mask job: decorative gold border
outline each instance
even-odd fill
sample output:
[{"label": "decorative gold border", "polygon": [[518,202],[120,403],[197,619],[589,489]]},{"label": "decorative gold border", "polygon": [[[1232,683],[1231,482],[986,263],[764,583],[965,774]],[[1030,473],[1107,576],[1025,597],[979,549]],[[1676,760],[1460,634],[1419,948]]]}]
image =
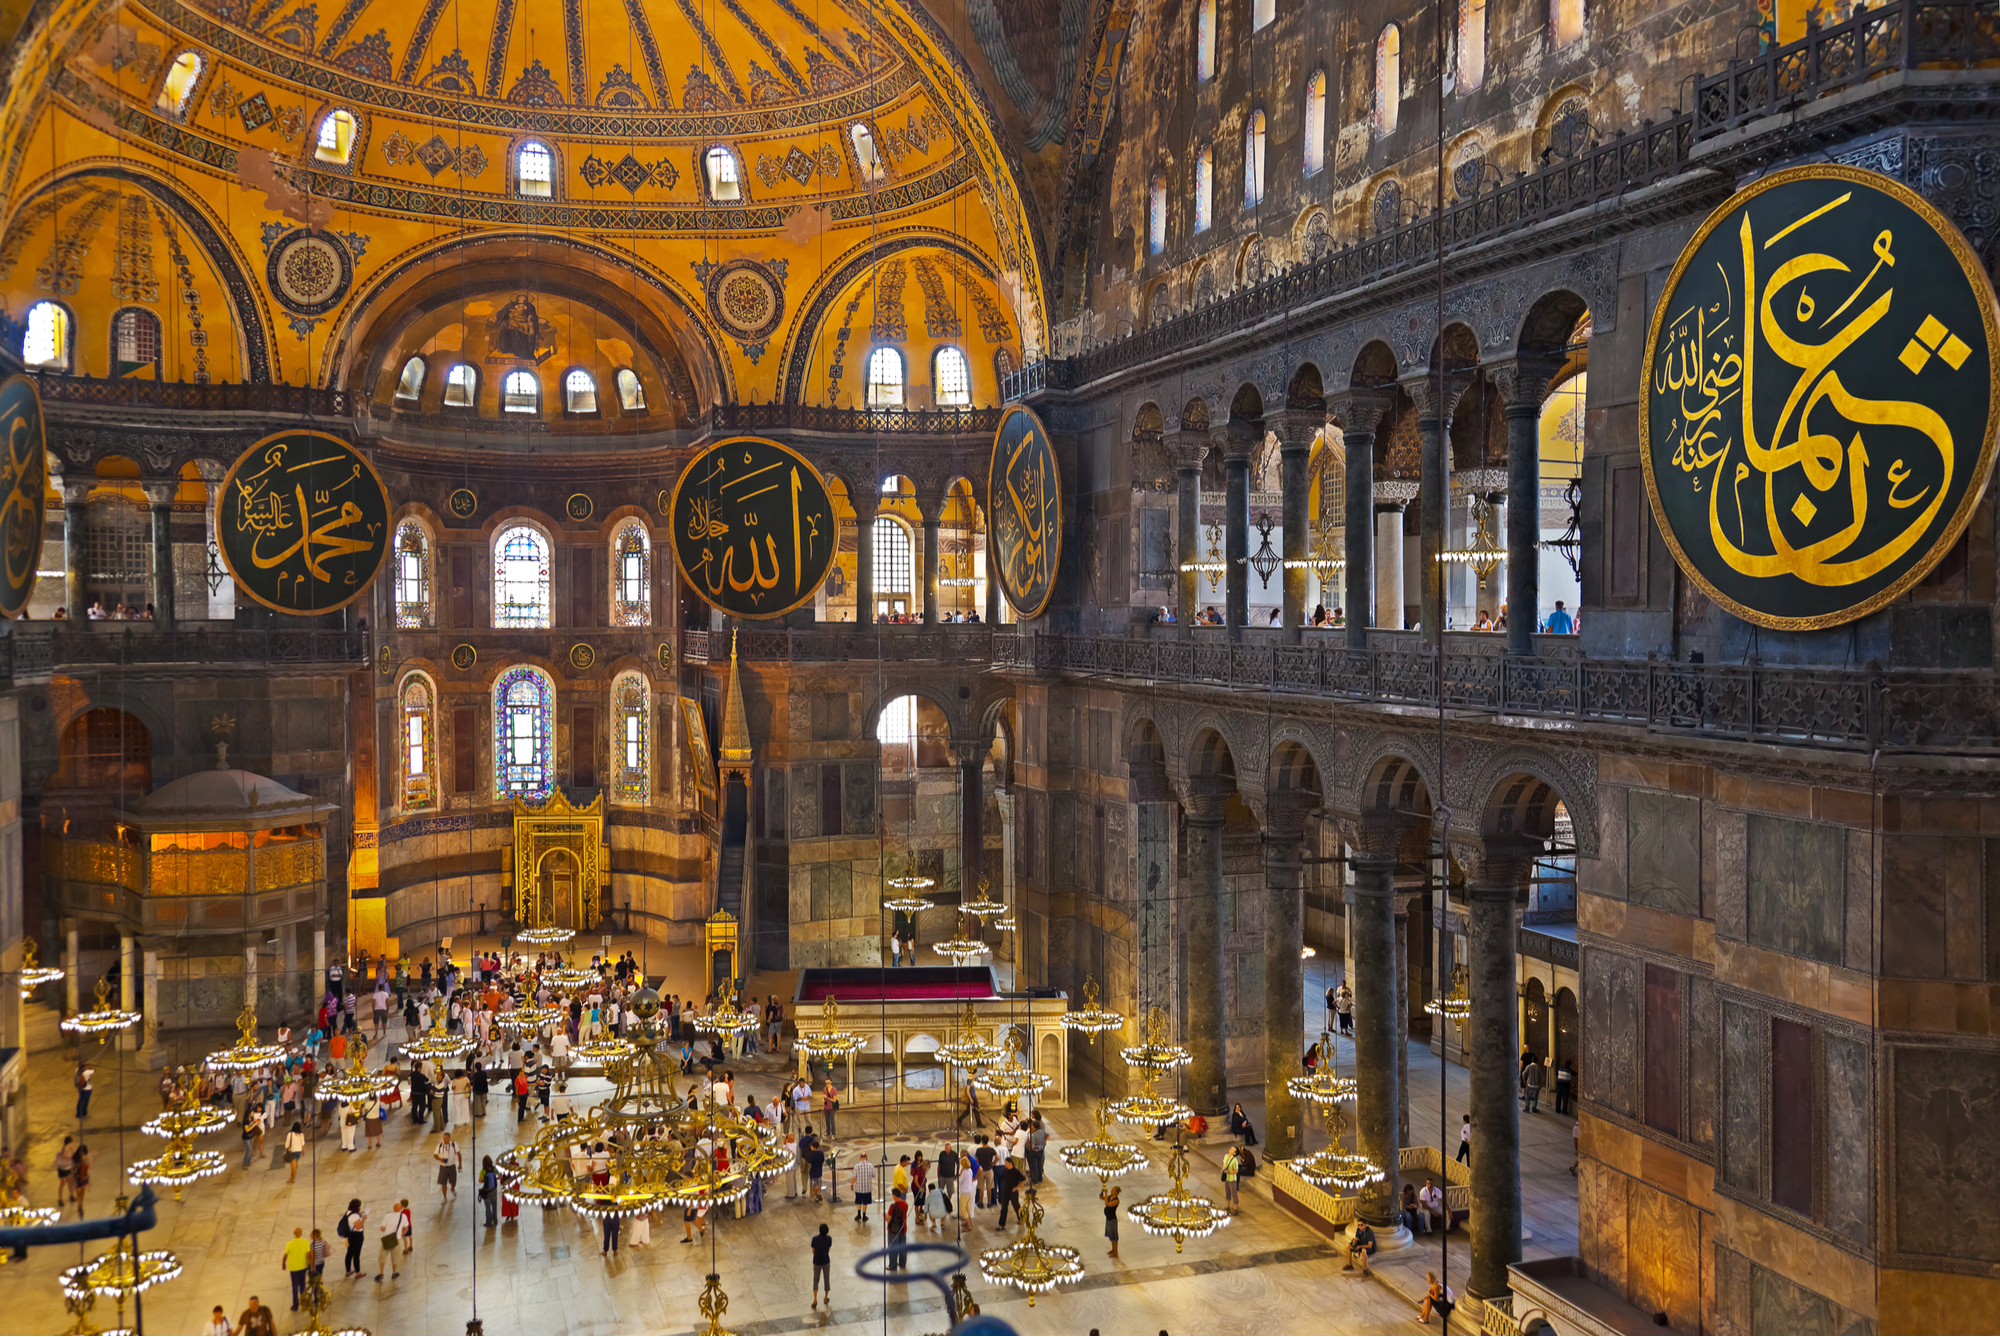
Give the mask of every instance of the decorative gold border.
[{"label": "decorative gold border", "polygon": [[1017,413],[1027,415],[1041,434],[1053,462],[1060,464],[1055,458],[1052,439],[1038,416],[1026,405],[1014,405],[1006,410],[997,426],[990,455],[987,501],[988,566],[989,578],[997,581],[1004,596],[1022,620],[1031,620],[1041,615],[1052,600],[1060,570],[1064,513],[1064,503],[1059,474],[1052,480],[1055,486],[1057,509],[1054,560],[1048,590],[1041,602],[1031,611],[1023,607],[1004,576],[1004,566],[994,560],[993,537],[995,527],[992,517],[997,513],[994,486],[999,450],[1010,419]]},{"label": "decorative gold border", "polygon": [[[571,521],[580,523],[588,521],[594,514],[594,501],[586,493],[578,492],[570,495],[564,502],[564,517]],[[583,515],[576,515],[571,505],[580,499],[585,507]]]},{"label": "decorative gold border", "polygon": [[[454,489],[447,495],[445,509],[446,514],[459,521],[470,521],[478,512],[478,498],[476,492],[469,487],[460,487]],[[471,502],[469,509],[461,515],[452,505],[452,501],[460,494],[464,494]]]},{"label": "decorative gold border", "polygon": [[[1640,454],[1652,517],[1681,571],[1717,605],[1753,625],[1782,630],[1817,630],[1851,623],[1897,600],[1928,575],[1966,529],[1989,484],[1994,463],[1996,436],[2000,436],[2000,322],[1993,285],[1960,231],[1925,199],[1898,181],[1875,172],[1837,164],[1811,164],[1771,173],[1738,192],[1709,215],[1683,249],[1654,307],[1645,348],[1639,399]],[[1814,617],[1780,617],[1752,609],[1723,594],[1694,567],[1664,517],[1654,472],[1650,412],[1652,370],[1658,337],[1685,268],[1715,229],[1736,211],[1765,191],[1800,179],[1844,181],[1888,194],[1915,212],[1948,244],[1975,293],[1983,290],[1987,298],[1981,309],[1988,349],[1989,398],[1985,437],[1973,475],[1959,507],[1925,554],[1891,585],[1858,605]]]},{"label": "decorative gold border", "polygon": [[[30,570],[19,603],[11,608],[6,606],[4,584],[0,582],[0,617],[15,619],[23,613],[31,602],[39,575],[40,553],[46,534],[46,519],[42,495],[37,495],[28,507],[35,529]],[[45,494],[48,484],[46,417],[35,379],[24,374],[17,374],[0,383],[0,397],[18,382],[25,387],[34,408],[35,426],[40,439],[32,455],[40,466],[40,491]]]},{"label": "decorative gold border", "polygon": [[[461,643],[453,647],[448,657],[448,661],[453,669],[462,673],[469,673],[476,667],[478,660],[477,648],[469,643]],[[469,662],[461,667],[457,662],[457,656],[462,649],[470,656]]]},{"label": "decorative gold border", "polygon": [[695,766],[697,790],[712,798],[717,796],[718,790],[713,755],[709,748],[704,721],[698,700],[684,696],[678,696],[683,720],[684,740]]},{"label": "decorative gold border", "polygon": [[[681,561],[678,545],[670,535],[668,542],[674,557],[676,569],[691,590],[707,604],[728,616],[756,620],[770,620],[784,616],[814,599],[838,555],[837,520],[836,531],[826,567],[819,572],[815,580],[808,582],[806,595],[785,608],[763,613],[746,613],[724,608],[708,598]],[[809,471],[831,503],[831,494],[824,477],[810,461],[793,449],[772,439],[739,434],[717,442],[683,465],[674,487],[672,500],[666,512],[669,522],[676,512],[682,488],[698,464],[714,453],[738,442],[750,441],[773,447],[789,456]]]},{"label": "decorative gold border", "polygon": [[[305,429],[274,432],[247,447],[228,468],[218,488],[214,514],[219,533],[220,527],[220,507],[239,471],[256,453],[274,440],[318,437],[333,443],[362,463],[381,491],[385,502],[385,513],[389,510],[389,492],[372,462],[351,444],[329,433]],[[367,593],[386,562],[392,544],[393,520],[374,567],[357,585],[356,592],[337,604],[309,609],[288,608],[269,602],[245,585],[231,563],[227,546],[218,541],[217,550],[237,589],[255,602],[276,612],[297,617],[319,616],[344,609]]]},{"label": "decorative gold border", "polygon": [[576,642],[569,648],[566,658],[571,667],[579,671],[586,671],[595,666],[595,652],[593,647],[585,642]]}]

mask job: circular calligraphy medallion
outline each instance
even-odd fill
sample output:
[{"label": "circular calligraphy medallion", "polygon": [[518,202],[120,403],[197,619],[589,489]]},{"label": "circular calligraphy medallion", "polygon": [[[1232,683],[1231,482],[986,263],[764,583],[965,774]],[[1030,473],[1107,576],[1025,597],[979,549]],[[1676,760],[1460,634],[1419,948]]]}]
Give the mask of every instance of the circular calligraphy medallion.
[{"label": "circular calligraphy medallion", "polygon": [[301,229],[288,234],[272,246],[267,264],[267,282],[274,296],[289,312],[304,316],[321,315],[334,308],[345,296],[353,278],[353,264],[344,246],[331,234]]},{"label": "circular calligraphy medallion", "polygon": [[580,670],[587,670],[595,664],[595,651],[588,643],[575,643],[568,652],[568,661],[573,668]]},{"label": "circular calligraphy medallion", "polygon": [[990,464],[988,493],[989,569],[998,579],[1002,593],[1023,619],[1039,617],[1052,596],[1062,550],[1062,503],[1059,466],[1045,428],[1031,409],[1017,405],[1006,411],[997,430]]},{"label": "circular calligraphy medallion", "polygon": [[1641,404],[1642,463],[1651,510],[1679,566],[1715,603],[1753,624],[1806,631],[1845,624],[1892,603],[1924,578],[1963,533],[1989,480],[2000,416],[2000,329],[1992,286],[1960,231],[1919,196],[1891,178],[1857,168],[1820,164],[1774,172],[1741,191],[1711,215],[1684,249],[1655,310],[1646,346]]},{"label": "circular calligraphy medallion", "polygon": [[594,512],[594,503],[588,495],[581,493],[576,493],[569,496],[565,503],[565,513],[572,521],[587,521]]},{"label": "circular calligraphy medallion", "polygon": [[670,644],[663,642],[658,645],[656,652],[656,659],[659,666],[662,670],[671,671],[673,667],[673,656]]},{"label": "circular calligraphy medallion", "polygon": [[45,427],[38,392],[32,378],[18,374],[0,384],[0,615],[16,618],[27,608],[35,585],[43,541],[45,495],[47,487]]},{"label": "circular calligraphy medallion", "polygon": [[217,547],[238,592],[275,611],[306,616],[335,611],[360,598],[385,561],[389,547],[389,504],[385,486],[371,463],[345,442],[327,433],[296,429],[272,434],[249,447],[231,466],[218,486],[216,508]]},{"label": "circular calligraphy medallion", "polygon": [[393,669],[393,657],[391,647],[385,644],[379,647],[377,658],[379,672],[385,677],[391,676]]},{"label": "circular calligraphy medallion", "polygon": [[663,516],[671,513],[673,493],[671,489],[660,489],[656,501],[657,508]]},{"label": "circular calligraphy medallion", "polygon": [[462,520],[471,518],[475,513],[478,505],[476,495],[471,489],[462,487],[451,492],[447,501],[447,509],[453,517]]},{"label": "circular calligraphy medallion", "polygon": [[786,446],[764,438],[741,436],[719,441],[689,463],[680,473],[667,516],[677,564],[684,579],[711,605],[733,615],[756,619],[776,618],[813,599],[835,557],[837,526],[825,480],[808,460]]},{"label": "circular calligraphy medallion", "polygon": [[477,661],[477,653],[475,647],[466,643],[461,643],[453,648],[450,654],[450,661],[453,667],[462,673],[471,671]]},{"label": "circular calligraphy medallion", "polygon": [[712,315],[736,337],[752,342],[766,338],[777,328],[784,311],[782,278],[768,265],[748,258],[738,258],[717,266],[710,271],[705,288],[707,302]]}]

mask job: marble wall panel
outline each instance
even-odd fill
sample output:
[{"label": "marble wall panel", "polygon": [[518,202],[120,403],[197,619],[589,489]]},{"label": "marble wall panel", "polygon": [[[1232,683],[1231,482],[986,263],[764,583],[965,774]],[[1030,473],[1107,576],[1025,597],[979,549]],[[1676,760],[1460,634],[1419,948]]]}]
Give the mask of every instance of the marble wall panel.
[{"label": "marble wall panel", "polygon": [[1627,896],[1634,903],[1677,914],[1696,915],[1700,914],[1701,800],[1658,790],[1632,789],[1627,791]]},{"label": "marble wall panel", "polygon": [[1637,1179],[1628,1184],[1627,1295],[1631,1302],[1647,1314],[1665,1312],[1670,1326],[1681,1331],[1694,1331],[1699,1311],[1700,1240],[1699,1213],[1689,1202],[1664,1194]]},{"label": "marble wall panel", "polygon": [[1713,1149],[1718,1118],[1720,1067],[1720,1024],[1719,1005],[1713,980],[1694,974],[1688,981],[1688,1009],[1686,1019],[1686,1037],[1688,1060],[1684,1137],[1698,1147]]},{"label": "marble wall panel", "polygon": [[1616,1294],[1625,1295],[1627,1275],[1628,1177],[1601,1162],[1586,1158],[1580,1162],[1578,1179],[1579,1249],[1589,1278]]},{"label": "marble wall panel", "polygon": [[1873,831],[1850,829],[1847,834],[1845,965],[1850,970],[1874,973],[1874,930],[1879,879],[1875,865],[1878,854],[1878,842]]},{"label": "marble wall panel", "polygon": [[819,767],[816,763],[791,767],[788,772],[789,835],[791,839],[800,840],[817,837],[821,834],[819,815]]},{"label": "marble wall panel", "polygon": [[867,836],[879,831],[876,763],[872,761],[844,763],[842,778],[843,832],[848,835]]},{"label": "marble wall panel", "polygon": [[1593,860],[1579,858],[1576,862],[1579,890],[1613,899],[1625,899],[1627,894],[1627,816],[1626,789],[1618,786],[1604,786],[1600,792],[1600,858]]},{"label": "marble wall panel", "polygon": [[1731,1337],[1753,1333],[1751,1306],[1751,1278],[1753,1266],[1747,1258],[1721,1245],[1713,1246],[1713,1282],[1708,1330]]},{"label": "marble wall panel", "polygon": [[1768,1022],[1763,1014],[1726,1000],[1722,1006],[1721,1177],[1726,1184],[1747,1193],[1762,1193],[1762,1134]]},{"label": "marble wall panel", "polygon": [[1841,828],[1753,814],[1748,823],[1746,895],[1746,938],[1754,944],[1836,965],[1844,959],[1845,912],[1844,893],[1846,854]]},{"label": "marble wall panel", "polygon": [[1824,1039],[1826,1130],[1824,1225],[1858,1245],[1867,1246],[1869,1233],[1871,1155],[1874,1142],[1871,1118],[1873,1075],[1866,1048],[1858,1041],[1830,1033]]},{"label": "marble wall panel", "polygon": [[1933,835],[1885,835],[1881,837],[1883,926],[1880,968],[1886,976],[1923,979],[1943,979],[1945,971],[1945,897],[1940,868],[1946,838]]},{"label": "marble wall panel", "polygon": [[837,864],[813,865],[811,872],[810,918],[814,920],[829,920],[848,918],[853,914],[852,873],[848,866]]},{"label": "marble wall panel", "polygon": [[1985,841],[1975,836],[1946,837],[1942,874],[1945,914],[1945,977],[1962,981],[1979,981],[1984,975],[1983,909],[1984,891],[1982,883]]},{"label": "marble wall panel", "polygon": [[1872,1332],[1875,1328],[1865,1317],[1852,1313],[1828,1298],[1760,1265],[1750,1262],[1749,1292],[1751,1331],[1764,1333],[1860,1334]]},{"label": "marble wall panel", "polygon": [[1630,1117],[1635,1112],[1639,1043],[1639,962],[1596,948],[1586,948],[1583,953],[1583,1032],[1584,1056],[1580,1074],[1586,1096]]},{"label": "marble wall panel", "polygon": [[1894,1205],[1894,1251],[1981,1263],[2000,1263],[2000,1196],[1993,1193],[2000,1171],[2000,1052],[1907,1046],[1895,1049],[1892,1055],[1895,1113],[1892,1155],[1897,1192]]},{"label": "marble wall panel", "polygon": [[1746,937],[1747,817],[1744,813],[1723,811],[1711,814],[1709,822],[1709,845],[1712,852],[1713,880],[1709,891],[1717,936],[1741,942]]}]

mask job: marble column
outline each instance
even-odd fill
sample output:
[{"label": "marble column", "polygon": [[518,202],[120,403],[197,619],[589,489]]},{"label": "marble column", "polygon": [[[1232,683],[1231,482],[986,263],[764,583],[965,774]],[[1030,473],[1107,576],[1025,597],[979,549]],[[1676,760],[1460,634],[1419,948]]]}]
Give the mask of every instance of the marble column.
[{"label": "marble column", "polygon": [[316,927],[313,931],[314,1000],[323,999],[327,991],[327,954],[326,931],[325,927]]},{"label": "marble column", "polygon": [[[1449,472],[1444,454],[1449,418],[1446,403],[1439,396],[1434,376],[1407,386],[1417,407],[1417,428],[1420,439],[1420,467],[1418,563],[1417,567],[1419,622],[1425,644],[1435,644],[1444,627],[1443,566],[1438,557],[1446,548]],[[1445,386],[1445,396],[1449,397],[1452,387]]]},{"label": "marble column", "polygon": [[1395,920],[1395,871],[1401,824],[1364,821],[1353,840],[1354,876],[1348,928],[1353,943],[1354,1051],[1359,1088],[1356,1111],[1359,1150],[1390,1174],[1386,1181],[1363,1192],[1359,1213],[1378,1233],[1393,1232],[1403,1239],[1395,1171],[1400,1153],[1398,1114],[1402,1104],[1402,1069],[1396,1060],[1400,999]]},{"label": "marble column", "polygon": [[1299,644],[1307,613],[1307,593],[1310,574],[1304,565],[1309,554],[1308,537],[1311,519],[1309,509],[1310,478],[1308,469],[1314,438],[1326,421],[1323,409],[1286,410],[1267,415],[1267,422],[1280,436],[1282,553],[1281,584],[1282,624],[1286,643]]},{"label": "marble column", "polygon": [[1248,501],[1251,442],[1231,440],[1225,459],[1225,622],[1231,640],[1240,640],[1247,621],[1249,588]]},{"label": "marble column", "polygon": [[254,1011],[258,1005],[258,941],[256,935],[246,935],[244,948],[245,956],[245,973],[244,1006]]},{"label": "marble column", "polygon": [[1265,1156],[1287,1159],[1301,1150],[1305,1109],[1288,1087],[1289,1079],[1302,1071],[1297,1056],[1305,1050],[1303,986],[1303,849],[1304,819],[1308,804],[1297,796],[1285,795],[1267,799],[1266,828],[1262,836],[1265,879],[1264,920]]},{"label": "marble column", "polygon": [[[1133,763],[1128,791],[1134,810],[1134,878],[1136,909],[1132,957],[1134,962],[1133,997],[1108,1004],[1126,1011],[1128,1044],[1143,1037],[1148,1007],[1167,1006],[1175,995],[1173,935],[1174,857],[1175,816],[1172,793],[1163,766]],[[1104,1076],[1107,1083],[1117,1082],[1125,1095],[1135,1093],[1142,1075],[1113,1062]]]},{"label": "marble column", "polygon": [[1208,447],[1205,431],[1185,430],[1165,434],[1165,445],[1174,462],[1177,476],[1177,543],[1178,605],[1176,613],[1183,635],[1191,635],[1198,607],[1200,573],[1186,568],[1190,564],[1203,560],[1200,545],[1201,462]]},{"label": "marble column", "polygon": [[[214,547],[218,541],[215,526],[216,503],[224,468],[219,462],[207,460],[196,461],[207,494],[204,512],[204,541],[206,547]],[[211,620],[225,620],[234,616],[234,580],[224,571],[214,588],[210,588],[205,573],[202,592],[204,617]]]},{"label": "marble column", "polygon": [[1395,961],[1397,970],[1395,1020],[1395,1058],[1398,1076],[1399,1097],[1396,1112],[1398,1146],[1411,1145],[1409,1054],[1409,1032],[1412,988],[1410,960],[1411,911],[1421,903],[1417,894],[1399,887],[1394,898]]},{"label": "marble column", "polygon": [[984,620],[989,625],[999,626],[1002,621],[1001,604],[1003,599],[999,582],[995,577],[984,532],[974,531],[975,560],[982,575],[984,586]]},{"label": "marble column", "polygon": [[983,794],[984,766],[987,748],[982,739],[957,741],[953,748],[960,774],[960,874],[962,894],[966,900],[974,898],[984,871]]},{"label": "marble column", "polygon": [[1350,649],[1366,649],[1368,628],[1387,624],[1375,601],[1371,567],[1375,547],[1374,484],[1374,418],[1369,418],[1367,427],[1360,425],[1361,411],[1350,408],[1344,434],[1346,462],[1344,533],[1344,582],[1346,643]]},{"label": "marble column", "polygon": [[[119,984],[117,1005],[122,1011],[129,1012],[134,1011],[137,992],[135,946],[133,936],[121,932],[119,954]],[[138,1038],[130,1030],[117,1032],[117,1042],[120,1049],[130,1050],[137,1048]]]},{"label": "marble column", "polygon": [[1464,1047],[1470,1082],[1470,1112],[1473,1123],[1471,1239],[1471,1266],[1466,1293],[1488,1299],[1510,1291],[1507,1266],[1520,1261],[1523,1200],[1520,1177],[1520,1112],[1517,1102],[1518,1055],[1520,1051],[1517,986],[1516,901],[1532,866],[1532,853],[1520,845],[1498,848],[1488,845],[1455,849],[1467,877],[1467,968],[1471,1014]]},{"label": "marble column", "polygon": [[74,623],[86,621],[90,600],[86,585],[86,562],[85,547],[87,535],[86,502],[94,483],[88,479],[80,481],[62,481],[61,488],[64,504],[64,544],[65,594],[68,620]]},{"label": "marble column", "polygon": [[1539,610],[1540,494],[1539,424],[1543,398],[1555,368],[1540,360],[1518,359],[1492,368],[1490,375],[1503,398],[1508,440],[1508,506],[1506,515],[1508,638],[1508,654],[1533,655],[1533,636]]},{"label": "marble column", "polygon": [[1221,924],[1223,828],[1228,792],[1206,787],[1185,799],[1187,862],[1182,875],[1182,908],[1186,930],[1187,956],[1185,1040],[1193,1060],[1188,1066],[1186,1101],[1198,1112],[1216,1117],[1228,1108],[1223,988],[1224,966]]},{"label": "marble column", "polygon": [[923,624],[935,626],[938,622],[938,584],[940,519],[928,516],[921,521],[922,537],[922,566],[921,579]]},{"label": "marble column", "polygon": [[857,624],[866,625],[875,622],[874,569],[874,512],[861,512],[857,507],[856,616]]},{"label": "marble column", "polygon": [[1017,925],[1015,932],[1003,935],[1003,945],[998,951],[1003,954],[1010,953],[1018,968],[1021,917],[1015,893],[1016,847],[1016,797],[1011,791],[1001,788],[996,791],[996,804],[1001,820],[1002,844],[1001,899],[1013,914]]},{"label": "marble column", "polygon": [[137,1056],[139,1066],[145,1070],[156,1070],[166,1065],[168,1054],[159,1039],[160,1005],[159,1000],[160,959],[158,950],[147,948],[142,951],[142,1006],[141,1043]]},{"label": "marble column", "polygon": [[1375,610],[1374,625],[1393,630],[1401,629],[1405,626],[1404,559],[1404,506],[1402,502],[1378,501],[1374,503],[1375,545],[1376,560],[1374,599]]},{"label": "marble column", "polygon": [[70,921],[66,928],[65,992],[66,996],[66,1007],[64,1015],[75,1015],[80,1009],[80,992],[81,976],[79,930],[75,921]]},{"label": "marble column", "polygon": [[172,532],[172,506],[179,487],[178,480],[145,480],[141,485],[149,503],[151,522],[151,588],[155,625],[170,630],[175,622],[175,592]]}]

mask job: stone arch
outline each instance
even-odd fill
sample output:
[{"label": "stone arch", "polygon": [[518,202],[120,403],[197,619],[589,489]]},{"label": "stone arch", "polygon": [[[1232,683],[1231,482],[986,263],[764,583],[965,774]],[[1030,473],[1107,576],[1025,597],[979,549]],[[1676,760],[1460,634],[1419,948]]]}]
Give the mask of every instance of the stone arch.
[{"label": "stone arch", "polygon": [[1162,278],[1147,287],[1141,300],[1138,324],[1144,329],[1171,321],[1177,314],[1172,294],[1172,279]]},{"label": "stone arch", "polygon": [[1556,809],[1563,801],[1554,783],[1529,770],[1516,768],[1489,787],[1479,817],[1480,832],[1489,843],[1524,841],[1538,844],[1554,836]]},{"label": "stone arch", "polygon": [[1287,408],[1311,410],[1323,409],[1325,405],[1325,391],[1323,378],[1318,366],[1310,361],[1305,361],[1296,369],[1286,387],[1285,402]]},{"label": "stone arch", "polygon": [[1466,813],[1457,825],[1468,829],[1476,820],[1478,832],[1485,837],[1547,839],[1554,834],[1555,807],[1560,804],[1571,819],[1579,857],[1597,857],[1599,844],[1594,757],[1588,759],[1591,768],[1580,773],[1548,755],[1511,750],[1496,756],[1481,767],[1460,793],[1470,796]]},{"label": "stone arch", "polygon": [[1566,349],[1572,332],[1589,311],[1587,301],[1567,288],[1556,288],[1540,294],[1530,306],[1516,333],[1515,343],[1517,354],[1560,361],[1567,359]]},{"label": "stone arch", "polygon": [[1398,365],[1394,350],[1386,340],[1375,338],[1365,343],[1356,356],[1350,374],[1350,385],[1354,388],[1382,388],[1393,385],[1397,379]]},{"label": "stone arch", "polygon": [[1329,217],[1324,208],[1314,206],[1303,211],[1294,228],[1296,249],[1301,263],[1311,264],[1332,253],[1334,244]]},{"label": "stone arch", "polygon": [[1229,413],[1230,425],[1260,423],[1264,415],[1264,403],[1262,391],[1254,383],[1247,381],[1239,386],[1232,396]]},{"label": "stone arch", "polygon": [[122,802],[132,803],[153,790],[155,738],[171,739],[171,732],[146,703],[132,696],[123,707],[82,704],[58,725],[58,768],[50,783],[52,787],[92,789],[107,794],[114,790],[125,795]]},{"label": "stone arch", "polygon": [[1308,741],[1284,731],[1275,737],[1266,776],[1266,792],[1271,796],[1292,795],[1311,800],[1310,807],[1318,807],[1324,796],[1324,774]]},{"label": "stone arch", "polygon": [[1134,439],[1158,439],[1164,432],[1164,415],[1156,402],[1149,400],[1140,405],[1134,415],[1130,436]]},{"label": "stone arch", "polygon": [[1210,720],[1197,729],[1184,753],[1189,777],[1195,779],[1236,782],[1238,776],[1233,750],[1223,734],[1218,721]]},{"label": "stone arch", "polygon": [[1552,161],[1573,156],[1589,143],[1592,137],[1589,90],[1581,84],[1573,83],[1558,88],[1545,98],[1537,115],[1532,148],[1537,156],[1531,167],[1546,166]]},{"label": "stone arch", "polygon": [[1363,816],[1394,816],[1413,821],[1429,821],[1437,791],[1435,777],[1428,763],[1392,746],[1378,753],[1366,770],[1356,795],[1356,811]]},{"label": "stone arch", "polygon": [[875,739],[882,711],[892,702],[906,696],[918,696],[936,706],[945,716],[949,737],[963,737],[964,718],[960,703],[947,684],[941,684],[920,678],[884,682],[878,693],[871,697],[864,709],[860,738],[871,743]]},{"label": "stone arch", "polygon": [[1189,400],[1182,408],[1179,421],[1181,430],[1206,430],[1210,424],[1210,409],[1206,400],[1200,397],[1196,397]]}]

